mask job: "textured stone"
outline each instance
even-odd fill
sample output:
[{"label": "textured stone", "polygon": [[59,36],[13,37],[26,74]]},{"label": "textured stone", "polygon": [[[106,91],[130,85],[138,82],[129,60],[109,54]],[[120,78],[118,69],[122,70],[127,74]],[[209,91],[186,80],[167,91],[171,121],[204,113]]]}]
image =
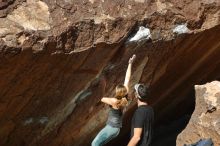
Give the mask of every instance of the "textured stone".
[{"label": "textured stone", "polygon": [[[12,13],[7,16],[8,19],[15,22],[26,30],[49,30],[50,28],[49,21],[49,17],[50,13],[49,12],[48,7],[44,2],[36,0],[27,0],[27,3],[17,7]],[[10,25],[9,23],[8,25]]]},{"label": "textured stone", "polygon": [[195,109],[187,126],[181,133],[178,137],[177,140],[177,144],[178,146],[182,146],[184,144],[189,144],[194,143],[202,139],[212,138],[214,145],[220,145],[220,118],[219,120],[220,112],[220,82],[218,81],[213,81],[213,82],[202,85],[197,85],[195,86],[196,94],[196,105]]},{"label": "textured stone", "polygon": [[[0,111],[0,146],[34,146],[41,145],[56,146],[79,145],[83,146],[90,145],[91,140],[105,123],[108,108],[98,102],[102,96],[112,96],[116,85],[123,82],[128,60],[131,55],[135,53],[138,57],[134,64],[131,84],[142,82],[151,85],[153,98],[151,102],[155,109],[156,115],[156,122],[160,123],[180,117],[186,111],[181,109],[191,106],[192,99],[186,96],[192,91],[193,85],[220,78],[220,67],[219,63],[220,49],[220,40],[219,9],[220,2],[216,0],[211,1],[191,0],[184,1],[180,0],[161,1],[125,0],[91,0],[41,0],[16,0],[6,3],[0,0]],[[134,43],[127,43],[127,40],[136,34],[140,26],[150,28],[152,35],[152,40],[139,41]],[[136,106],[132,103],[125,117],[125,123],[120,136],[116,139],[116,143],[120,142],[122,137],[129,132],[129,124],[131,112]],[[176,36],[172,31],[174,27],[181,24],[186,24],[190,32]]]}]

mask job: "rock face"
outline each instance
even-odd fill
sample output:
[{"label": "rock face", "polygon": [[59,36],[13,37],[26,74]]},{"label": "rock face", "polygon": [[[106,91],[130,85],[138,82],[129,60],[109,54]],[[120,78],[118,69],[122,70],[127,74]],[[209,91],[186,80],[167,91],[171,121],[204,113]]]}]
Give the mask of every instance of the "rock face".
[{"label": "rock face", "polygon": [[200,139],[205,139],[212,138],[214,145],[220,145],[220,93],[220,82],[216,81],[213,81],[213,82],[205,84],[206,85],[197,85],[195,86],[196,94],[196,106],[191,118],[187,126],[182,133],[178,136],[177,141],[177,145],[179,146],[183,146],[183,144],[191,144],[196,142]]},{"label": "rock face", "polygon": [[[0,0],[0,146],[7,146],[83,146],[90,145],[91,141],[105,123],[108,110],[103,104],[96,104],[102,96],[112,96],[116,85],[123,82],[128,59],[134,52],[138,58],[133,66],[131,87],[136,82],[150,84],[153,98],[151,102],[154,107],[156,115],[156,123],[163,123],[181,117],[192,104],[194,100],[190,95],[194,85],[220,78],[220,42],[220,0],[209,0],[171,0],[167,1],[161,0],[83,0],[25,0]],[[151,38],[135,42],[128,42],[136,33],[141,25],[149,29]],[[136,106],[133,102],[124,118],[125,123],[120,136],[115,141],[117,145],[126,133],[129,133],[129,117]]]}]

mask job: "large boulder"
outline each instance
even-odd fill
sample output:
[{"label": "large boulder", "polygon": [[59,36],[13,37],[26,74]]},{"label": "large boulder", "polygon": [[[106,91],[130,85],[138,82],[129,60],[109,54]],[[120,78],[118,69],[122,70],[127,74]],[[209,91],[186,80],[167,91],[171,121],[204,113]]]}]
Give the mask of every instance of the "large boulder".
[{"label": "large boulder", "polygon": [[[138,81],[150,85],[153,97],[151,102],[154,107],[156,115],[156,123],[164,123],[180,117],[187,112],[188,107],[192,107],[193,99],[188,96],[192,92],[193,85],[220,78],[219,58],[220,54],[220,24],[219,20],[220,6],[219,0],[127,0],[7,0],[0,0],[0,146],[33,146],[37,145],[48,146],[67,146],[90,145],[91,141],[105,123],[108,110],[103,104],[96,104],[102,96],[112,96],[116,85],[123,82],[128,59],[134,53],[138,56],[133,67],[131,86]],[[125,117],[125,123],[117,143],[121,141],[120,137],[129,132],[129,124],[131,112],[136,106],[133,102]],[[139,30],[147,30],[145,34],[134,38]]]},{"label": "large boulder", "polygon": [[214,143],[215,146],[216,146],[220,145],[220,82],[218,81],[213,81],[213,82],[202,85],[197,85],[195,86],[196,94],[196,105],[195,109],[187,126],[179,135],[177,139],[177,146],[182,146],[185,144],[191,144],[196,142],[200,140],[201,139],[207,139],[211,138]]}]

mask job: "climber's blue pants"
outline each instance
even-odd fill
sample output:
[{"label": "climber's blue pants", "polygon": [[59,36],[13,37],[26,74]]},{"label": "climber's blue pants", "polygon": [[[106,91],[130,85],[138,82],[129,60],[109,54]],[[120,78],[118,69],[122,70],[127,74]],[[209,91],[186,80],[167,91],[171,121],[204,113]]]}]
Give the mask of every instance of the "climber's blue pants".
[{"label": "climber's blue pants", "polygon": [[98,134],[92,142],[92,146],[102,146],[107,143],[118,135],[120,131],[120,128],[116,128],[109,125],[106,125]]}]

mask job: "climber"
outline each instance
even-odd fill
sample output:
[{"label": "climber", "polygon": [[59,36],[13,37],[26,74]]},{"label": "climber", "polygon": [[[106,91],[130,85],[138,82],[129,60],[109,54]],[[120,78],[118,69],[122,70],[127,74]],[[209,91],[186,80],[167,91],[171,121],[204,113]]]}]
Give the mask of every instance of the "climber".
[{"label": "climber", "polygon": [[107,122],[105,127],[101,130],[92,142],[92,146],[101,146],[107,143],[118,135],[122,126],[122,119],[123,111],[124,107],[128,104],[128,100],[129,84],[130,80],[131,72],[132,65],[136,57],[134,54],[129,60],[128,67],[126,73],[125,80],[123,85],[121,84],[116,86],[116,90],[115,95],[114,97],[103,97],[100,101],[108,105],[109,105],[110,109],[108,116]]},{"label": "climber", "polygon": [[137,100],[138,107],[135,112],[132,118],[131,129],[131,138],[128,144],[128,146],[149,146],[151,142],[152,138],[153,129],[154,113],[153,108],[148,104],[149,94],[149,87],[146,86],[142,84],[137,84],[134,86],[135,92],[135,97]]}]

